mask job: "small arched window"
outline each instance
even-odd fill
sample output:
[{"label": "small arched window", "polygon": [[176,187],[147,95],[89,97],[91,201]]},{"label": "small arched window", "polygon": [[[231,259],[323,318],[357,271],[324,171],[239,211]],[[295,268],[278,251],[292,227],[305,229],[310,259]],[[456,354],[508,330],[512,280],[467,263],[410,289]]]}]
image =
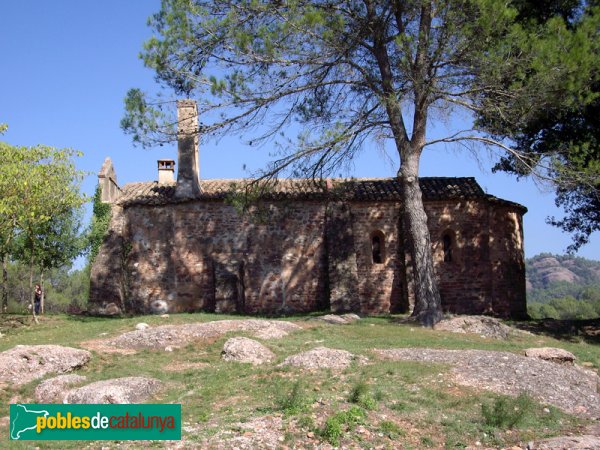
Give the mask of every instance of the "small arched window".
[{"label": "small arched window", "polygon": [[442,238],[443,260],[445,262],[452,262],[453,258],[453,241],[452,237],[449,233],[445,233]]},{"label": "small arched window", "polygon": [[373,264],[383,264],[385,256],[385,238],[382,232],[377,231],[372,234],[371,239],[372,260]]}]

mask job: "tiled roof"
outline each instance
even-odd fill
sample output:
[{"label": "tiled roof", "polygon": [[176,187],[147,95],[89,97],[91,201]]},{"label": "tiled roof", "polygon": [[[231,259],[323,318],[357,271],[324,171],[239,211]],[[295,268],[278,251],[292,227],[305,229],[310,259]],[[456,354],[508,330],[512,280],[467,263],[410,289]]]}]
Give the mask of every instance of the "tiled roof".
[{"label": "tiled roof", "polygon": [[[434,177],[423,177],[419,179],[422,193],[425,200],[435,200],[484,197],[486,195],[474,178],[470,177],[466,178]],[[373,201],[384,200],[401,200],[402,190],[400,180],[396,178],[388,178],[384,179],[365,179],[345,180],[336,182],[334,179],[334,184],[348,193],[350,198],[356,200],[369,200]]]},{"label": "tiled roof", "polygon": [[[131,183],[124,185],[117,203],[124,205],[141,204],[158,205],[178,202],[179,200],[174,197],[176,184],[159,184],[155,181],[150,182]],[[325,180],[295,179],[277,180],[276,185],[260,187],[263,197],[273,199],[300,198],[323,198],[327,191]],[[200,199],[211,200],[224,199],[231,194],[242,191],[244,187],[250,184],[249,180],[239,179],[217,179],[209,180],[200,180],[201,192]]]},{"label": "tiled roof", "polygon": [[[322,180],[300,179],[278,179],[274,185],[262,189],[261,197],[269,199],[321,199],[327,196],[340,196],[345,200],[366,201],[401,201],[401,184],[397,178],[384,178],[382,179],[332,179]],[[458,178],[444,177],[421,177],[420,184],[424,200],[489,198],[497,201],[516,206],[522,206],[515,203],[505,201],[486,194],[473,177]],[[175,184],[160,185],[156,182],[127,183],[122,189],[117,203],[124,206],[139,204],[154,205],[162,205],[181,201],[174,198]],[[233,192],[241,190],[250,183],[247,179],[216,180],[201,180],[201,199],[212,200],[224,199]]]}]

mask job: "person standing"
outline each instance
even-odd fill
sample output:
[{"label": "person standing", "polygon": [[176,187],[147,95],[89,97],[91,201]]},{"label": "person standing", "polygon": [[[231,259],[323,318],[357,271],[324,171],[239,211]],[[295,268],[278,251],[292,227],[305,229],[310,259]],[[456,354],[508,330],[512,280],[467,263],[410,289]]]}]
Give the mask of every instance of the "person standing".
[{"label": "person standing", "polygon": [[34,299],[34,311],[36,315],[39,315],[41,309],[41,305],[43,293],[41,288],[39,284],[35,284]]}]

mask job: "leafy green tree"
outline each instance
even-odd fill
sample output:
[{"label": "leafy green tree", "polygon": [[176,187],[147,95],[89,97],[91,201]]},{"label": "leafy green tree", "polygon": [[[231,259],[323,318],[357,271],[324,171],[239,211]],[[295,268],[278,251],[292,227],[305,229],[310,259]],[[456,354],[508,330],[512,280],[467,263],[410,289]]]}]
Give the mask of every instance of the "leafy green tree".
[{"label": "leafy green tree", "polygon": [[[440,297],[434,276],[430,237],[418,179],[420,157],[427,146],[441,142],[462,142],[496,146],[512,154],[516,150],[478,129],[463,131],[438,139],[428,139],[428,125],[438,112],[460,108],[472,112],[503,109],[514,87],[507,88],[501,74],[518,79],[521,70],[531,62],[520,58],[525,51],[530,59],[545,57],[555,30],[529,31],[516,22],[518,11],[500,0],[419,0],[407,2],[388,0],[340,0],[263,2],[251,1],[163,0],[161,10],[149,20],[155,36],[146,42],[142,56],[162,86],[178,95],[197,96],[203,124],[201,132],[215,136],[237,132],[245,132],[252,144],[276,139],[281,154],[258,177],[266,181],[279,175],[326,177],[352,158],[367,144],[390,141],[401,159],[398,176],[403,188],[403,216],[415,281],[415,305],[413,315],[425,325],[432,325],[442,317]],[[135,88],[128,93],[122,127],[143,145],[167,142],[177,134],[170,104],[163,95],[154,100]],[[286,135],[292,123],[301,129],[297,139]],[[539,97],[544,97],[546,85],[540,85]]]},{"label": "leafy green tree", "polygon": [[509,66],[501,74],[492,71],[486,79],[506,84],[512,95],[499,102],[501,106],[495,110],[487,108],[477,112],[479,125],[497,135],[504,136],[511,140],[514,152],[503,157],[495,168],[520,176],[539,175],[554,186],[557,206],[562,207],[566,214],[562,219],[548,218],[550,223],[572,234],[573,242],[567,250],[576,251],[587,242],[592,232],[600,230],[600,86],[600,9],[597,2],[571,0],[542,2],[525,0],[515,2],[520,12],[518,20],[531,30],[546,34],[544,46],[534,48],[536,55],[526,50],[522,57],[528,63],[512,70]]},{"label": "leafy green tree", "polygon": [[575,319],[579,318],[579,312],[580,308],[579,303],[575,298],[571,296],[566,296],[568,297],[554,299],[548,304],[556,309],[559,315],[559,319]]},{"label": "leafy green tree", "polygon": [[[22,233],[20,237],[16,242],[16,249],[14,257],[31,265],[31,271],[34,267],[38,269],[40,285],[44,288],[44,277],[52,269],[69,266],[74,259],[84,251],[85,240],[80,232],[82,212],[81,205],[55,214],[47,221],[39,223],[35,226],[31,233]],[[44,295],[41,306],[42,314],[44,311]]]},{"label": "leafy green tree", "polygon": [[[76,311],[82,308],[86,303],[89,289],[89,270],[87,266],[78,270],[73,270],[69,264],[60,267],[51,269],[46,272],[44,289],[45,293],[46,312],[63,312]],[[29,275],[29,264],[16,261],[10,261],[7,267],[9,277],[8,288],[9,298],[8,311],[22,313],[27,310],[27,306],[30,302]],[[34,275],[37,279],[40,275],[40,270],[36,267]]]},{"label": "leafy green tree", "polygon": [[578,297],[579,301],[580,300],[586,301],[594,303],[600,303],[600,281],[597,285],[593,286],[588,286],[582,289]]},{"label": "leafy green tree", "polygon": [[69,265],[49,270],[46,285],[47,311],[52,312],[68,312],[80,309],[86,304],[88,296],[89,286],[89,271],[87,267],[77,270],[70,270]]},{"label": "leafy green tree", "polygon": [[[80,193],[79,186],[83,173],[75,168],[74,159],[79,153],[69,149],[58,150],[48,146],[16,147],[0,142],[0,159],[4,162],[0,167],[0,236],[0,254],[6,255],[18,248],[15,244],[17,239],[24,242],[29,260],[30,270],[29,284],[31,289],[33,285],[33,272],[36,256],[43,255],[44,265],[54,258],[63,258],[56,252],[50,252],[51,245],[48,239],[53,231],[64,231],[58,224],[65,225],[85,201],[85,197]],[[33,288],[30,297],[33,304]],[[20,252],[19,257],[25,253]]]}]

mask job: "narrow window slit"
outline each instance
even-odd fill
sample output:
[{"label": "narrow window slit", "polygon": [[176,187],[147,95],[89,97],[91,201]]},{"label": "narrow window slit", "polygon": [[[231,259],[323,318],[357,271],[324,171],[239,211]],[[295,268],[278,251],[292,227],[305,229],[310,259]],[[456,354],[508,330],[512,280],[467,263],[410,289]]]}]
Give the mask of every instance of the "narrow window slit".
[{"label": "narrow window slit", "polygon": [[371,241],[372,259],[373,264],[384,264],[384,252],[385,248],[384,237],[383,233],[379,232],[372,233]]},{"label": "narrow window slit", "polygon": [[442,239],[443,249],[443,261],[446,262],[452,262],[452,239],[450,235],[449,234],[445,234]]}]

